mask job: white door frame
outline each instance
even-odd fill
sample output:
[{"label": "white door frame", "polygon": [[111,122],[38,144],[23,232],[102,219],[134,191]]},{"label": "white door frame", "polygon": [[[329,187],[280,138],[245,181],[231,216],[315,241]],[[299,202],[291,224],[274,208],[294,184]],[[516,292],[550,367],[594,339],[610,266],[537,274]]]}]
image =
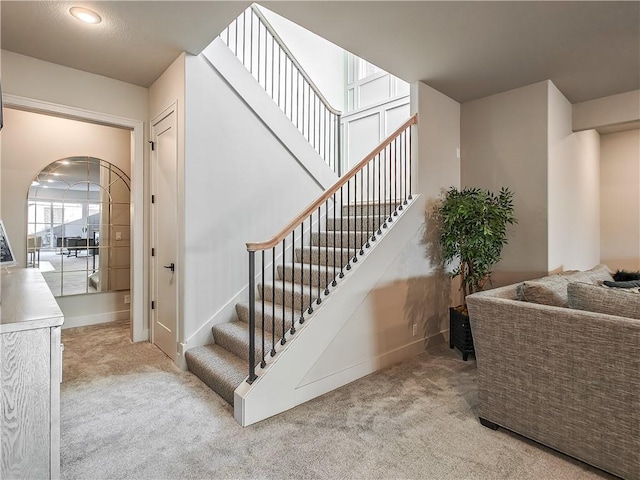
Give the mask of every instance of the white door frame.
[{"label": "white door frame", "polygon": [[40,113],[48,114],[76,120],[129,129],[132,135],[131,150],[131,243],[132,247],[131,270],[131,340],[136,342],[149,340],[149,331],[148,312],[145,307],[148,303],[148,289],[145,259],[144,254],[146,242],[145,228],[144,173],[145,169],[144,154],[144,125],[143,121],[47,102],[9,94],[3,94],[3,101],[5,106]]}]

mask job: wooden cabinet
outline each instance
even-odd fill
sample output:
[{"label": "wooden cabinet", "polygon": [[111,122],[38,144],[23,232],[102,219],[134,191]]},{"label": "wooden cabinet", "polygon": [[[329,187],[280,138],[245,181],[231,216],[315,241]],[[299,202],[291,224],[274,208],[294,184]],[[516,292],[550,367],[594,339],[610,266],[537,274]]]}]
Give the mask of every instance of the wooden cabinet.
[{"label": "wooden cabinet", "polygon": [[62,360],[61,329],[63,315],[40,272],[35,269],[15,269],[8,273],[3,273],[1,279],[0,325],[0,387],[1,391],[0,408],[0,478],[60,478],[60,383],[62,379]]}]

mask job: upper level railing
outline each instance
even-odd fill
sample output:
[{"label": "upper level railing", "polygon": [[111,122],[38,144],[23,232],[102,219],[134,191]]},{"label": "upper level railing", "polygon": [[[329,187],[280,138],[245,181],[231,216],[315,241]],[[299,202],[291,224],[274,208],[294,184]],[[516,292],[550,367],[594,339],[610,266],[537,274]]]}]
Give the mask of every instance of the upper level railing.
[{"label": "upper level railing", "polygon": [[[283,345],[314,309],[345,274],[377,239],[412,197],[411,127],[418,122],[416,113],[368,155],[291,221],[270,240],[246,244],[249,256],[249,384],[256,379],[256,362],[265,368],[267,356],[275,356],[278,344]],[[261,338],[256,346],[256,326],[261,328]],[[260,266],[256,272],[256,252]],[[256,293],[260,294],[260,301],[256,303]]]},{"label": "upper level railing", "polygon": [[257,6],[251,5],[220,34],[221,38],[285,114],[324,160],[338,175],[342,174],[341,158],[342,154],[340,120],[342,113],[332,107]]}]

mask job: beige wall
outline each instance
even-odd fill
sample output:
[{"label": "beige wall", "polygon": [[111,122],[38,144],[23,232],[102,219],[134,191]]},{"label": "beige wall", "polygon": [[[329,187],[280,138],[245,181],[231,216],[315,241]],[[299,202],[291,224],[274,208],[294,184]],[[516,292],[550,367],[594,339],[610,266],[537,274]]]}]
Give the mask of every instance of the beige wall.
[{"label": "beige wall", "polygon": [[502,187],[509,187],[515,194],[515,214],[519,223],[509,229],[509,244],[503,249],[503,258],[495,268],[493,277],[494,285],[506,284],[546,274],[548,254],[547,201],[547,189],[548,83],[546,81],[462,104],[461,111],[461,186],[475,186],[497,191]]},{"label": "beige wall", "polygon": [[600,255],[600,214],[599,189],[600,136],[594,129],[572,134],[572,106],[552,82],[548,82],[548,248],[548,270],[552,272],[575,269],[582,270],[588,269],[599,263]]},{"label": "beige wall", "polygon": [[4,112],[5,116],[2,147],[2,208],[1,215],[20,266],[26,266],[26,255],[27,195],[32,180],[44,167],[57,160],[72,156],[88,156],[102,159],[116,165],[130,176],[130,166],[131,132],[127,130],[93,124],[6,108]]},{"label": "beige wall", "polygon": [[600,184],[601,190],[600,204],[602,214],[601,221],[601,261],[613,269],[640,270],[640,129],[601,136]]},{"label": "beige wall", "polygon": [[640,90],[637,90],[629,92],[605,97],[589,101],[574,104],[572,108],[573,123],[573,130],[576,131],[640,121]]}]

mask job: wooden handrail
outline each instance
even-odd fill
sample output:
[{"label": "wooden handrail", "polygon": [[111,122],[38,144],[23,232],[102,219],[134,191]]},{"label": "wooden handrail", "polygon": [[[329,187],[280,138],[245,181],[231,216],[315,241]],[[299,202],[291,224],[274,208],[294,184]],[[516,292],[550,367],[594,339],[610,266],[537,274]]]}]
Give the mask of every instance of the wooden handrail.
[{"label": "wooden handrail", "polygon": [[292,220],[276,235],[272,239],[262,242],[250,242],[246,244],[248,251],[257,251],[270,249],[278,245],[283,240],[309,216],[313,213],[353,177],[368,163],[387,147],[397,137],[405,130],[418,122],[418,114],[416,113],[411,117],[401,126],[389,136],[377,147],[347,173],[341,177],[338,181]]}]

